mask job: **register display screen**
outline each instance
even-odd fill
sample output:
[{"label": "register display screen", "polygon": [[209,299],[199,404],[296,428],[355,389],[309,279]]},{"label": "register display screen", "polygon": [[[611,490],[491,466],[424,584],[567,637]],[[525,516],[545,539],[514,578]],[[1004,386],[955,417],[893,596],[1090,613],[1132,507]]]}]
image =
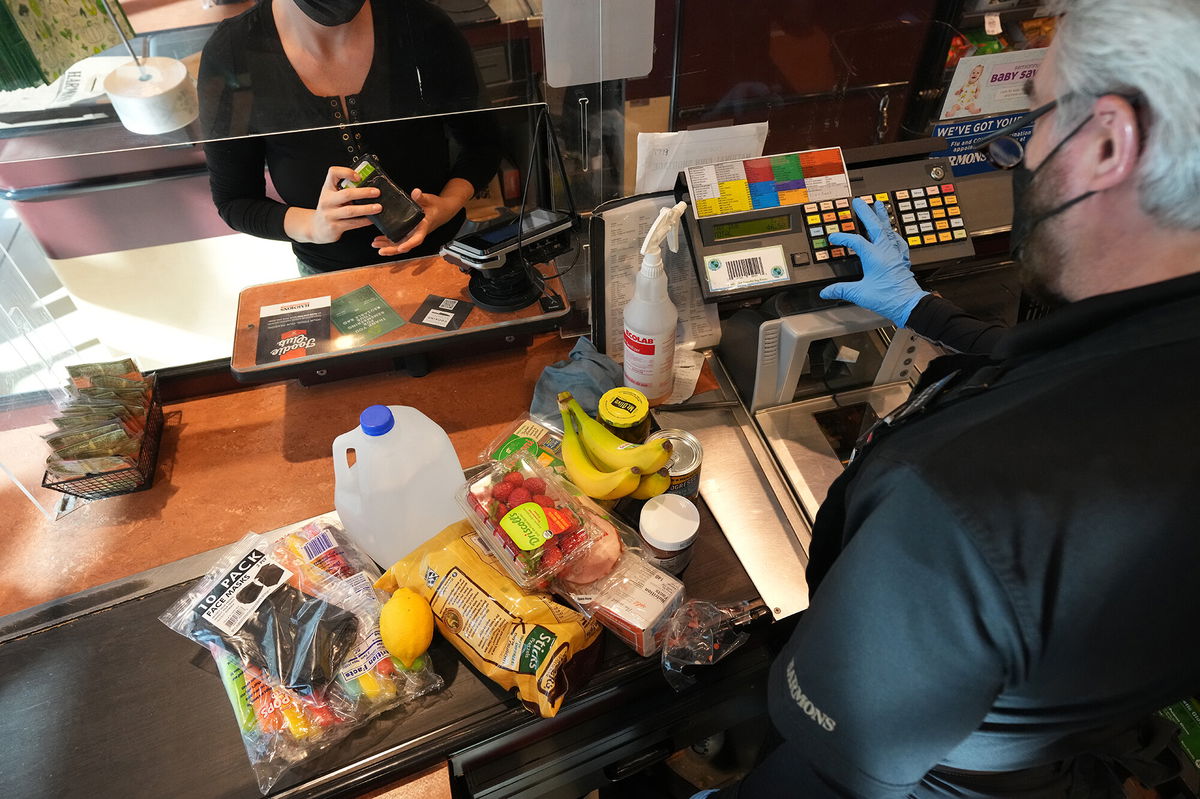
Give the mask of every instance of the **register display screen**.
[{"label": "register display screen", "polygon": [[715,241],[774,233],[790,230],[790,216],[782,215],[728,223],[714,224],[712,228],[712,236]]}]

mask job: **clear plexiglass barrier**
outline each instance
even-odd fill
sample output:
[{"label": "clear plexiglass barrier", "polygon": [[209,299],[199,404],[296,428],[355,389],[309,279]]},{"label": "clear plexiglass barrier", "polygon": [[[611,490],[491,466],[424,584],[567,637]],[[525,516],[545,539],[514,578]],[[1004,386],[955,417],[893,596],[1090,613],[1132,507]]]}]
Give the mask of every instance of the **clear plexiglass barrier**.
[{"label": "clear plexiglass barrier", "polygon": [[[292,0],[220,3],[209,0],[127,0],[122,5],[136,35],[129,43],[151,77],[144,82],[122,44],[80,63],[37,101],[0,95],[0,227],[9,256],[0,268],[19,273],[82,358],[134,357],[147,370],[229,358],[238,293],[248,285],[296,277],[302,261],[321,270],[358,264],[349,240],[375,234],[351,231],[327,252],[297,243],[286,213],[316,208],[330,167],[350,167],[370,153],[403,190],[456,196],[456,209],[413,255],[426,255],[461,230],[537,204],[586,214],[606,201],[655,187],[653,172],[677,168],[660,157],[673,143],[651,134],[756,126],[755,147],[768,154],[835,145],[852,148],[926,135],[944,81],[946,45],[953,31],[934,0],[894,0],[838,6],[801,0],[730,3],[725,0],[480,0],[365,0],[349,23],[314,27]],[[566,280],[571,302],[587,313],[589,284],[587,252]],[[103,84],[119,66],[133,82],[108,97]],[[566,178],[563,183],[548,136],[553,136]]]}]

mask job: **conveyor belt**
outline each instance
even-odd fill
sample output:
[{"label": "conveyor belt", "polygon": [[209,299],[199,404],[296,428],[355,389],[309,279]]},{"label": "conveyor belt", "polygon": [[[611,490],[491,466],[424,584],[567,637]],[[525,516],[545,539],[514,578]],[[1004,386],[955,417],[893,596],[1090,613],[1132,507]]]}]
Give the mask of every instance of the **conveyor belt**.
[{"label": "conveyor belt", "polygon": [[[159,622],[158,617],[218,555],[213,552],[0,620],[0,739],[6,743],[0,758],[0,797],[7,799],[52,799],[120,797],[251,799],[260,796],[228,702],[206,652]],[[655,728],[685,730],[680,707],[714,708],[719,701],[685,696],[675,704],[653,658],[643,660],[606,634],[605,660],[592,684],[576,695],[555,722],[540,721],[472,669],[439,637],[430,653],[435,667],[446,680],[447,689],[415,707],[392,710],[280,782],[272,795],[295,797],[350,796],[465,752],[466,767],[489,767],[488,752],[510,752],[530,741],[542,741],[577,715],[610,734],[628,722],[643,739]],[[706,508],[702,508],[702,525],[694,559],[684,579],[691,595],[717,600],[752,598],[753,587]],[[571,780],[571,762],[557,765],[543,742],[539,755],[544,777],[538,788],[553,793],[555,773],[561,787]],[[747,670],[745,686],[761,695],[761,678],[770,659],[753,652],[733,667]],[[624,700],[628,690],[658,695],[659,710]],[[573,740],[569,758],[595,758],[585,741]],[[613,758],[624,756],[619,746],[598,753]],[[514,779],[493,774],[482,783]],[[712,676],[734,685],[728,674]]]}]

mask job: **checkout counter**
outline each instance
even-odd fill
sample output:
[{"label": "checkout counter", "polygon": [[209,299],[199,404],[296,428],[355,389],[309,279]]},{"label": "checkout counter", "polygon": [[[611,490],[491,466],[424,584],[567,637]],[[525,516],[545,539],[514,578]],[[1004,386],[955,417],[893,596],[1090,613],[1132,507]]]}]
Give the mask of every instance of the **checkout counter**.
[{"label": "checkout counter", "polygon": [[[430,654],[447,687],[440,694],[388,713],[280,781],[272,795],[292,797],[355,796],[447,762],[458,794],[476,797],[543,796],[573,798],[618,781],[713,733],[765,717],[765,681],[777,639],[786,638],[787,619],[808,605],[803,579],[811,516],[843,459],[834,429],[863,421],[863,405],[880,415],[903,400],[920,364],[888,355],[888,343],[907,351],[910,339],[881,328],[882,321],[844,306],[804,313],[779,313],[811,296],[812,286],[801,278],[765,303],[726,315],[727,337],[709,359],[693,405],[656,414],[660,426],[687,428],[706,449],[700,489],[702,522],[693,561],[683,577],[689,596],[718,601],[762,599],[779,623],[753,633],[750,643],[716,666],[699,673],[699,684],[677,695],[665,684],[657,658],[641,659],[605,632],[599,670],[587,685],[573,691],[558,717],[539,720],[464,662],[446,642],[437,639]],[[106,796],[251,797],[259,795],[231,712],[208,655],[161,624],[157,617],[217,558],[210,551],[4,618],[0,625],[0,673],[5,675],[0,731],[11,745],[0,770],[0,794],[23,797]],[[267,422],[266,438],[219,444],[227,458],[256,447],[302,461],[329,486],[328,442],[360,408],[389,395],[432,412],[455,438],[464,465],[478,456],[479,436],[465,440],[454,424],[505,423],[524,409],[541,366],[566,356],[569,342],[541,334],[530,353],[503,352],[492,365],[485,354],[419,380],[369,375],[295,390],[271,386],[166,405],[185,422],[163,458],[189,469],[214,440],[186,429],[203,406],[231,420],[244,419],[247,409],[285,400],[285,418]],[[424,259],[252,287],[243,291],[232,367],[236,378],[250,382],[313,374],[344,358],[372,358],[370,347],[265,366],[255,358],[260,309],[318,295],[342,296],[368,285],[391,303],[399,281],[423,275],[420,290],[394,302],[416,303],[416,294],[454,296],[464,291],[462,274],[441,259]],[[286,524],[327,509],[299,503],[294,494],[330,495],[245,474],[262,467],[226,462],[227,503],[235,509],[262,489],[256,508],[278,501],[278,512],[256,515]],[[834,392],[814,355],[847,337],[859,343],[863,367],[887,374]],[[907,186],[936,164],[920,153],[873,150],[850,171],[874,191],[874,176],[908,171]],[[477,334],[493,336],[553,326],[557,315],[535,306],[517,314],[477,313]],[[1007,199],[992,200],[987,187],[960,183],[963,198],[979,190],[979,203],[962,201],[968,231],[988,230],[990,213]],[[143,494],[108,502],[128,502],[126,519],[135,518],[192,478],[176,471]],[[376,345],[388,356],[438,344],[417,324],[405,324]],[[971,251],[944,261],[930,257],[922,266],[960,276],[988,269]],[[496,391],[479,391],[490,377],[522,367],[524,378]],[[827,423],[828,412],[855,407],[859,413]],[[206,524],[204,510],[192,507],[187,524]],[[812,240],[802,240],[792,252],[812,252]],[[752,360],[739,348],[753,340]],[[463,411],[446,410],[456,402],[470,405]],[[751,373],[734,364],[755,363]],[[334,407],[351,409],[335,419]]]},{"label": "checkout counter", "polygon": [[[684,428],[698,437],[705,451],[700,490],[701,526],[691,564],[682,576],[689,596],[717,601],[761,600],[777,623],[754,631],[749,642],[677,695],[664,682],[657,658],[642,659],[605,632],[600,666],[588,685],[572,690],[558,717],[540,720],[465,663],[447,643],[436,639],[430,657],[447,684],[443,692],[386,714],[279,782],[272,796],[352,798],[447,762],[457,795],[477,797],[541,796],[571,799],[615,783],[714,733],[765,718],[765,682],[776,644],[786,639],[790,619],[808,605],[804,577],[811,521],[859,426],[902,402],[932,350],[875,317],[815,300],[818,286],[853,272],[853,263],[820,242],[807,217],[847,210],[815,208],[796,207],[784,232],[775,211],[724,219],[724,235],[694,217],[690,232],[698,280],[722,312],[723,343],[708,353],[698,392],[684,407],[656,414],[660,426]],[[159,374],[168,421],[157,481],[144,493],[108,500],[85,521],[68,517],[60,524],[66,535],[138,536],[138,529],[214,528],[213,542],[232,541],[249,529],[269,529],[325,512],[333,491],[328,445],[369,404],[388,400],[423,408],[446,429],[467,467],[498,430],[525,410],[541,368],[566,357],[572,343],[544,332],[561,323],[565,309],[535,306],[513,313],[473,310],[461,331],[472,350],[418,380],[363,372],[393,360],[443,350],[444,335],[411,321],[426,296],[464,300],[464,278],[449,263],[435,258],[252,286],[240,292],[232,356],[222,376],[168,368]],[[0,765],[0,796],[27,797],[107,796],[258,797],[232,713],[208,654],[162,625],[157,618],[219,555],[213,551],[166,559],[164,565],[0,619],[0,733],[10,746]],[[1018,292],[1003,247],[1009,202],[1007,175],[951,180],[927,141],[845,151],[852,193],[895,205],[898,226],[915,189],[954,197],[964,225],[946,227],[950,239],[927,242],[917,220],[914,264],[925,283],[976,312],[1015,320]],[[369,287],[409,322],[367,341],[274,364],[261,359],[258,347],[264,309],[317,297],[342,298]],[[203,178],[197,148],[184,142],[179,148],[122,154],[115,163],[145,167],[130,185],[111,175],[50,175],[62,195],[9,181],[17,202],[50,204],[62,199],[111,193],[172,180],[180,187]],[[750,242],[785,253],[777,282],[733,281],[729,292],[705,282],[708,259],[732,268]],[[0,140],[0,157],[10,161],[12,147],[36,147],[35,138]],[[477,341],[529,342],[527,348],[483,352]],[[42,167],[18,164],[5,169],[15,175],[46,180]],[[494,43],[486,23],[472,33],[481,48]],[[145,200],[148,213],[181,215]],[[293,378],[304,384],[238,385]],[[416,294],[398,292],[416,279],[422,282]],[[211,205],[188,218],[212,220]],[[166,227],[150,225],[149,235],[169,235]],[[65,224],[60,217],[46,228],[48,236]]]}]

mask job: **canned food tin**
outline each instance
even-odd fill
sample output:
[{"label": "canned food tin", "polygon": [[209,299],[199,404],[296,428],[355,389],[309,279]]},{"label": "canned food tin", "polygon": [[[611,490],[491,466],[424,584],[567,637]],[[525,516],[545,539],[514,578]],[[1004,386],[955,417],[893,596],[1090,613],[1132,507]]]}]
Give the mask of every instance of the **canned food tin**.
[{"label": "canned food tin", "polygon": [[665,493],[678,494],[693,500],[698,496],[701,466],[703,458],[703,449],[698,439],[689,432],[678,429],[662,429],[650,435],[647,440],[667,439],[673,444],[673,451],[667,466],[672,483]]},{"label": "canned food tin", "polygon": [[598,402],[597,419],[608,429],[623,440],[635,444],[640,444],[645,441],[650,429],[649,404],[644,394],[635,388],[618,387],[605,392]]}]

